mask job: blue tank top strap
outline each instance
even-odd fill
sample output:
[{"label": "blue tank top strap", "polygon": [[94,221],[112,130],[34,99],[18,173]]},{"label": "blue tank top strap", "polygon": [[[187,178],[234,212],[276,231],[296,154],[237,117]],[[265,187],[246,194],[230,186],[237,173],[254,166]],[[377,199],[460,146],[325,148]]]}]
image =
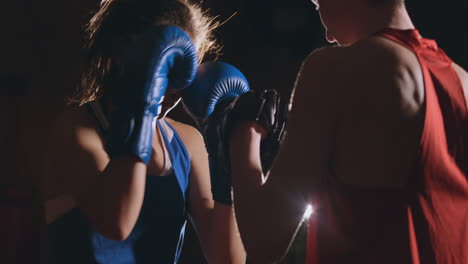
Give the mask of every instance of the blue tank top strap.
[{"label": "blue tank top strap", "polygon": [[159,127],[170,156],[173,168],[173,171],[176,177],[184,197],[184,200],[186,200],[186,195],[189,183],[190,166],[190,156],[183,142],[176,131],[167,121],[159,119],[157,123]]}]

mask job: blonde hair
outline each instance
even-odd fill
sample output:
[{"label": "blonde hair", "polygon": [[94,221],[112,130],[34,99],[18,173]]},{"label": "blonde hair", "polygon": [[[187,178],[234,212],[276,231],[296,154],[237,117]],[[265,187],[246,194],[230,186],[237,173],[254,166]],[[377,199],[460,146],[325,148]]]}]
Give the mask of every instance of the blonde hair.
[{"label": "blonde hair", "polygon": [[135,35],[145,31],[154,24],[167,24],[180,27],[188,33],[197,49],[201,63],[206,54],[213,53],[216,57],[220,50],[212,31],[219,26],[219,22],[214,18],[209,16],[200,6],[186,1],[180,0],[102,0],[99,8],[86,26],[87,40],[86,46],[88,54],[81,80],[81,84],[73,97],[67,98],[68,103],[81,106],[102,96],[108,88],[112,74],[119,66],[118,59],[125,53],[125,48]]}]

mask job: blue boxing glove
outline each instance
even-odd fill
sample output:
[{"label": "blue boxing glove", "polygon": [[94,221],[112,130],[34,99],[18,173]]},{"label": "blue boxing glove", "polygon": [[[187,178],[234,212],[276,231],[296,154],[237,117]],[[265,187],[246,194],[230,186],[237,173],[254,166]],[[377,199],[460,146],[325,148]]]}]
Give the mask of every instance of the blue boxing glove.
[{"label": "blue boxing glove", "polygon": [[175,89],[182,89],[191,84],[197,72],[198,60],[196,49],[188,35],[182,30],[174,26],[156,26],[139,35],[130,43],[119,71],[113,81],[110,92],[112,100],[112,110],[109,129],[106,136],[105,147],[110,157],[126,155],[134,155],[140,158],[146,165],[149,161],[152,153],[152,141],[154,130],[154,122],[161,111],[161,104],[168,86]]},{"label": "blue boxing glove", "polygon": [[227,63],[203,63],[199,68],[197,76],[193,84],[185,90],[183,98],[185,107],[197,122],[204,137],[206,146],[209,156],[212,191],[214,200],[227,204],[232,204],[231,189],[231,172],[229,150],[230,132],[237,121],[242,120],[255,121],[268,130],[268,134],[261,144],[261,159],[263,171],[266,174],[270,168],[278,152],[285,133],[287,112],[282,110],[280,103],[280,96],[275,90],[251,91],[247,81],[240,71]]},{"label": "blue boxing glove", "polygon": [[200,65],[198,69],[197,75],[192,85],[184,91],[183,96],[184,105],[194,117],[199,124],[205,122],[208,117],[212,114],[219,103],[229,104],[240,95],[250,91],[249,85],[247,80],[243,74],[238,69],[231,65],[223,62],[208,62]]},{"label": "blue boxing glove", "polygon": [[183,100],[185,107],[198,124],[204,138],[209,157],[209,161],[211,178],[211,187],[214,200],[228,205],[232,204],[231,187],[231,177],[229,148],[228,143],[230,126],[229,125],[229,115],[232,110],[236,100],[240,95],[250,91],[248,82],[242,73],[234,67],[228,64],[220,62],[208,62],[200,65],[197,75],[193,84],[184,91]]}]

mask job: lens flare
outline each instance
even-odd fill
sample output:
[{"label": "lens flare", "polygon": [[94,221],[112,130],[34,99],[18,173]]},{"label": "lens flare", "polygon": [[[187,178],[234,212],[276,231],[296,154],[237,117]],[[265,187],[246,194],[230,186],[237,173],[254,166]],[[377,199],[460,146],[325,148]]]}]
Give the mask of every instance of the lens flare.
[{"label": "lens flare", "polygon": [[303,218],[305,219],[309,219],[311,215],[314,211],[313,207],[311,205],[307,205]]}]

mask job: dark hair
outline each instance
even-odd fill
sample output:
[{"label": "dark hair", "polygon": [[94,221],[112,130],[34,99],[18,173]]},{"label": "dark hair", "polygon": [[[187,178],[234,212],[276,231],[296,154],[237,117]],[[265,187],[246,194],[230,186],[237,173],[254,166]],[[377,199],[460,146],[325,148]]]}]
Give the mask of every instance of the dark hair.
[{"label": "dark hair", "polygon": [[178,26],[188,33],[198,50],[200,61],[203,59],[204,55],[210,52],[216,53],[220,50],[213,36],[212,32],[219,24],[214,18],[210,17],[197,5],[181,0],[102,0],[100,7],[86,26],[87,40],[86,46],[88,54],[81,80],[81,84],[76,94],[72,97],[68,98],[68,102],[80,106],[88,102],[93,101],[100,97],[107,88],[109,80],[112,76],[111,72],[118,66],[117,61],[124,53],[125,48],[134,36],[146,30],[154,24],[164,24]]}]

